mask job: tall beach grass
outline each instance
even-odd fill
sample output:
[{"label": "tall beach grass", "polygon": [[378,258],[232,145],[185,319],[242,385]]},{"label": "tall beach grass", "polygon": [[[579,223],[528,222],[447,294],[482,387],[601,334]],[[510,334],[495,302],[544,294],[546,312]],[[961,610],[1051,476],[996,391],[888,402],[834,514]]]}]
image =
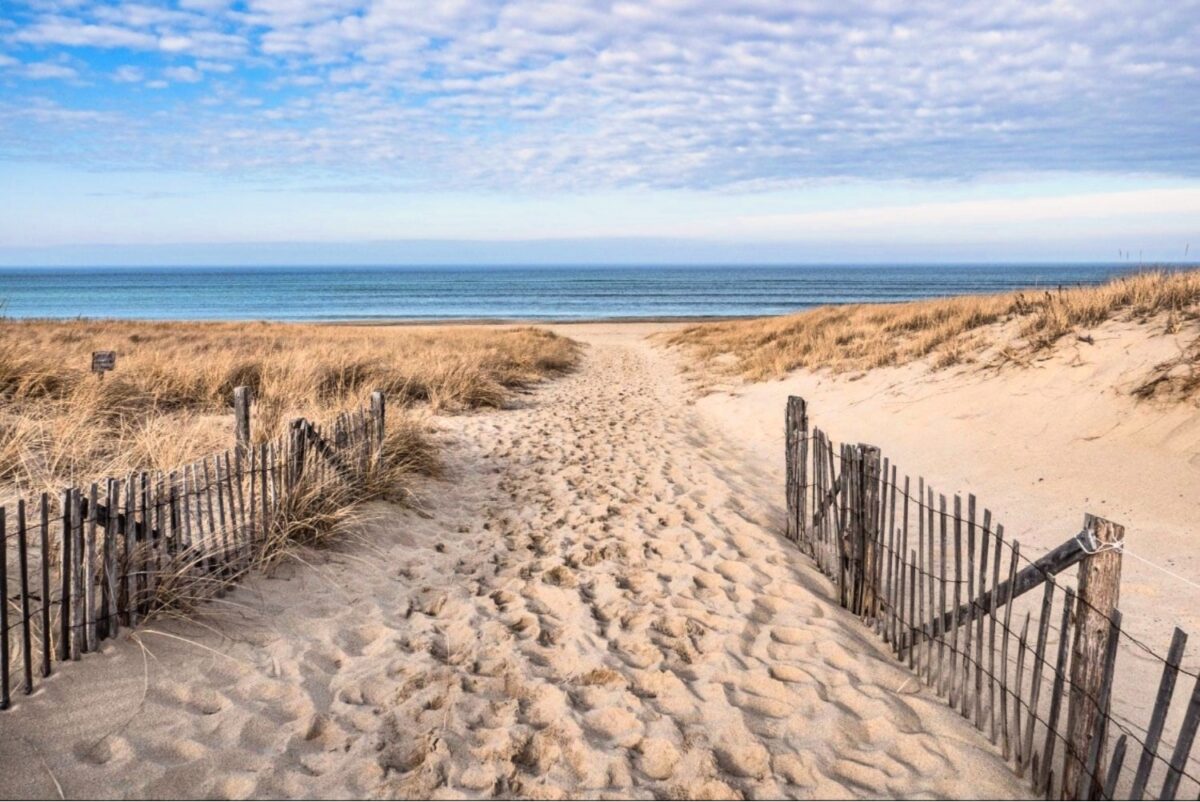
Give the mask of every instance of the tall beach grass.
[{"label": "tall beach grass", "polygon": [[[136,470],[168,469],[229,446],[232,435],[232,390],[241,384],[251,386],[255,399],[253,434],[258,441],[277,436],[290,418],[300,416],[320,421],[340,410],[360,406],[373,389],[388,395],[390,427],[404,436],[410,456],[428,464],[430,455],[415,410],[452,411],[502,406],[515,390],[572,367],[578,350],[572,341],[534,328],[491,329],[456,327],[418,328],[259,323],[161,323],[118,321],[28,321],[0,320],[0,495],[54,491],[65,485]],[[93,350],[116,350],[117,369],[101,378],[88,371]]]},{"label": "tall beach grass", "polygon": [[788,316],[692,325],[668,337],[667,342],[682,349],[701,364],[714,371],[754,381],[780,377],[795,369],[826,369],[836,372],[900,365],[927,357],[934,367],[944,367],[995,346],[1014,358],[1049,347],[1068,334],[1122,316],[1137,319],[1161,319],[1168,331],[1200,317],[1200,270],[1179,271],[1149,270],[1094,286],[955,297],[892,304],[825,306]]}]

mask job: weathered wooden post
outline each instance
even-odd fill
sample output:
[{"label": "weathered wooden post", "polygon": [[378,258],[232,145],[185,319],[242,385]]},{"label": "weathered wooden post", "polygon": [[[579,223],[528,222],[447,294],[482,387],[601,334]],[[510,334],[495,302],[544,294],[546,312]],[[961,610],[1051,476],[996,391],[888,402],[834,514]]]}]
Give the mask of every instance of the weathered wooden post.
[{"label": "weathered wooden post", "polygon": [[348,446],[348,435],[345,414],[339,415],[335,422],[334,441],[339,453]]},{"label": "weathered wooden post", "polygon": [[377,462],[381,457],[385,434],[386,399],[383,391],[372,391],[370,398],[371,419],[373,423],[375,439],[375,457]]},{"label": "weathered wooden post", "polygon": [[252,393],[251,388],[247,386],[239,386],[234,389],[233,400],[235,419],[235,435],[236,451],[239,461],[245,458],[251,443],[251,432],[250,421]]},{"label": "weathered wooden post", "polygon": [[860,492],[858,496],[860,525],[858,529],[860,563],[858,567],[860,592],[855,613],[872,617],[878,616],[878,588],[875,575],[880,555],[878,545],[880,526],[879,516],[881,467],[881,453],[879,448],[869,444],[860,443],[858,447],[860,458],[859,466],[861,479]]},{"label": "weathered wooden post", "polygon": [[[1066,746],[1067,752],[1062,783],[1064,798],[1077,799],[1083,794],[1094,796],[1095,777],[1083,777],[1082,769],[1087,758],[1089,746],[1101,717],[1096,716],[1108,703],[1100,697],[1105,688],[1111,689],[1111,682],[1106,682],[1106,670],[1112,667],[1106,659],[1110,639],[1118,637],[1119,631],[1110,625],[1118,606],[1124,535],[1124,526],[1089,514],[1085,516],[1084,530],[1091,534],[1097,548],[1079,564],[1075,635],[1072,651]],[[1099,747],[1102,755],[1104,732],[1099,732]],[[1104,766],[1097,766],[1096,776],[1104,775]]]},{"label": "weathered wooden post", "polygon": [[785,414],[785,475],[786,521],[785,532],[787,538],[797,543],[801,543],[801,515],[800,510],[803,482],[801,478],[798,443],[801,438],[801,420],[806,417],[804,400],[796,396],[789,396]]},{"label": "weathered wooden post", "polygon": [[852,592],[852,576],[851,572],[855,522],[856,468],[854,458],[854,446],[847,444],[841,444],[841,488],[842,502],[839,517],[840,524],[837,528],[837,579],[839,604],[844,608],[849,609]]},{"label": "weathered wooden post", "polygon": [[305,428],[306,422],[304,418],[296,418],[291,421],[289,429],[290,434],[289,443],[289,464],[288,468],[289,488],[294,490],[301,478],[304,470],[305,448]]},{"label": "weathered wooden post", "polygon": [[796,493],[797,497],[796,524],[797,539],[808,544],[811,550],[807,521],[807,497],[809,481],[808,472],[808,433],[809,427],[806,403],[802,398],[796,398],[798,408],[797,451],[796,461],[798,472]]}]

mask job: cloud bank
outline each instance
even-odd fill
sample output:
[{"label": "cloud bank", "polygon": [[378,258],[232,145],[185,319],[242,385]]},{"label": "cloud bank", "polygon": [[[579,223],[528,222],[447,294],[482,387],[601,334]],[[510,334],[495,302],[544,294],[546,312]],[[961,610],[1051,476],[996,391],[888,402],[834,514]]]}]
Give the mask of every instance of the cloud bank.
[{"label": "cloud bank", "polygon": [[81,0],[15,0],[0,10],[0,158],[117,170],[171,168],[304,183],[338,180],[412,190],[579,192],[629,188],[753,191],[840,180],[968,179],[987,174],[1061,171],[1152,174],[1193,178],[1200,172],[1199,5],[1132,0],[939,2],[888,0],[585,2],[409,2],[405,0],[183,0],[170,4]]}]

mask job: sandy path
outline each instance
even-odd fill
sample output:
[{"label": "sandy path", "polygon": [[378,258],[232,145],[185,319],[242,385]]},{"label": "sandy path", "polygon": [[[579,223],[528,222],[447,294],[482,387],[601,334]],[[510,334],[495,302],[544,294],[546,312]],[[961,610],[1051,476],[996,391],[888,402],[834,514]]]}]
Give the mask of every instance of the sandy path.
[{"label": "sandy path", "polygon": [[450,477],[425,488],[432,519],[380,508],[389,518],[370,527],[359,544],[271,579],[257,578],[213,607],[212,630],[177,623],[140,636],[148,652],[128,640],[64,673],[0,723],[23,738],[5,736],[0,745],[0,795],[54,796],[53,774],[67,796],[412,796],[416,795],[857,797],[1006,797],[1020,794],[1016,779],[979,735],[890,661],[853,619],[827,601],[828,586],[777,533],[779,489],[771,471],[757,472],[748,453],[703,427],[666,356],[642,342],[636,330],[599,329],[571,332],[591,342],[580,372],[540,389],[519,409],[448,420]]}]

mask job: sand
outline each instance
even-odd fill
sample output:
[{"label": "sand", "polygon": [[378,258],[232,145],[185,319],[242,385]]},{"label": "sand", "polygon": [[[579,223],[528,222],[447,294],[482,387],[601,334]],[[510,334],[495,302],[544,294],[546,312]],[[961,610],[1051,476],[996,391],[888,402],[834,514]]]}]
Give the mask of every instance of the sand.
[{"label": "sand", "polygon": [[[975,364],[932,373],[924,363],[853,374],[799,371],[784,380],[726,388],[699,400],[698,408],[708,425],[763,453],[782,477],[783,409],[789,393],[805,397],[812,422],[840,441],[873,443],[914,478],[921,474],[941,492],[975,493],[1030,559],[1042,554],[1079,532],[1086,511],[1125,525],[1127,554],[1123,561],[1120,603],[1124,629],[1165,656],[1174,626],[1200,636],[1200,408],[1195,402],[1137,401],[1130,393],[1153,366],[1174,357],[1196,337],[1195,329],[1166,335],[1160,320],[1148,324],[1109,322],[1092,331],[1092,345],[1071,337],[1029,366],[990,370]],[[1122,640],[1114,690],[1115,710],[1145,730],[1163,665]],[[1173,743],[1193,683],[1183,676],[1177,686],[1166,738]],[[1200,672],[1200,648],[1185,651],[1184,670]],[[1199,790],[1190,782],[1179,796],[1187,799]],[[1200,754],[1193,756],[1191,771],[1200,770]]]},{"label": "sand", "polygon": [[580,371],[529,393],[515,409],[439,420],[448,476],[419,486],[423,512],[373,505],[374,520],[344,545],[250,580],[190,622],[161,621],[60,673],[0,720],[0,796],[137,797],[367,796],[682,797],[1014,797],[1023,793],[1014,774],[970,725],[924,691],[854,619],[829,601],[831,588],[781,536],[781,452],[773,440],[783,409],[765,396],[742,415],[718,398],[696,404],[673,359],[642,338],[654,325],[563,327],[588,345]]}]

